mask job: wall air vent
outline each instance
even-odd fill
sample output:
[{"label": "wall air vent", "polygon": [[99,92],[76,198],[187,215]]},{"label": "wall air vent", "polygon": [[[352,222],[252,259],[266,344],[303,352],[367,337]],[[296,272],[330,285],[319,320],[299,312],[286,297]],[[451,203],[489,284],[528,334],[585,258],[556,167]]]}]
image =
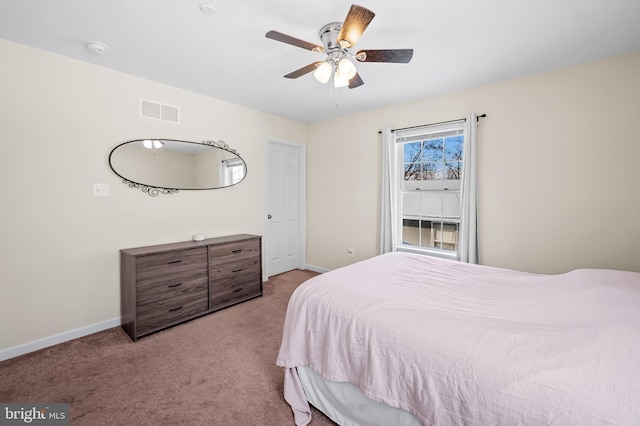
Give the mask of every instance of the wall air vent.
[{"label": "wall air vent", "polygon": [[139,99],[139,116],[142,117],[156,119],[175,123],[179,123],[179,108],[177,107],[166,105],[143,99]]}]

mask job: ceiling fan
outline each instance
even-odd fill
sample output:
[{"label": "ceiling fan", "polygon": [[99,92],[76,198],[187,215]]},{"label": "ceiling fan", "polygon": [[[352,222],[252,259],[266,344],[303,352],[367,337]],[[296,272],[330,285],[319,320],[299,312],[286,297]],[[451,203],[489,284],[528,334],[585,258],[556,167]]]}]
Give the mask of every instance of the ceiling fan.
[{"label": "ceiling fan", "polygon": [[329,23],[320,29],[319,34],[322,45],[313,44],[273,30],[266,33],[266,37],[278,41],[316,52],[324,52],[327,56],[324,61],[317,61],[292,72],[283,77],[294,79],[314,71],[315,78],[324,84],[332,80],[333,87],[343,87],[347,86],[351,89],[361,86],[364,82],[358,73],[353,61],[366,62],[409,63],[413,55],[413,49],[361,50],[354,54],[351,50],[374,17],[373,12],[361,6],[353,4],[350,9],[344,21]]}]

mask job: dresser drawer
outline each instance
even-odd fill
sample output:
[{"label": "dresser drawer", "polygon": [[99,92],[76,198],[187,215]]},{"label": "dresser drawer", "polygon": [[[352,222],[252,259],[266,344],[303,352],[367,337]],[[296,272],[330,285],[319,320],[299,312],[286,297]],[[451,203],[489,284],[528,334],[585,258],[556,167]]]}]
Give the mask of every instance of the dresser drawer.
[{"label": "dresser drawer", "polygon": [[221,292],[225,293],[230,289],[234,290],[237,286],[249,281],[260,282],[260,257],[253,258],[216,265],[212,265],[210,269],[210,281],[211,285],[210,292],[213,294]]},{"label": "dresser drawer", "polygon": [[260,282],[245,282],[242,284],[227,288],[227,291],[223,292],[218,292],[210,295],[210,299],[209,303],[211,309],[218,309],[255,297],[262,295]]},{"label": "dresser drawer", "polygon": [[254,258],[212,266],[211,270],[209,296],[211,300],[210,304],[212,308],[216,307],[222,303],[226,303],[229,299],[233,300],[245,298],[249,295],[261,295],[261,289],[260,262],[259,258]]},{"label": "dresser drawer", "polygon": [[209,247],[209,257],[211,265],[217,265],[223,263],[256,257],[260,256],[260,239],[251,239],[247,240],[216,245]]},{"label": "dresser drawer", "polygon": [[252,283],[237,288],[233,291],[229,293],[216,295],[211,297],[210,304],[211,309],[220,309],[239,302],[256,297],[261,295],[261,288],[259,283]]},{"label": "dresser drawer", "polygon": [[199,269],[188,273],[170,274],[158,278],[139,281],[137,286],[136,303],[138,308],[143,305],[153,304],[157,301],[169,298],[180,298],[197,292],[199,289],[208,287],[207,269]]},{"label": "dresser drawer", "polygon": [[172,251],[168,252],[139,256],[136,260],[136,270],[137,282],[152,278],[199,269],[207,269],[207,247],[200,247],[198,248]]},{"label": "dresser drawer", "polygon": [[193,283],[194,285],[160,295],[153,301],[145,300],[141,300],[137,307],[137,334],[144,334],[166,326],[170,324],[195,315],[206,312],[208,308],[208,291],[206,279],[200,279],[198,283]]}]

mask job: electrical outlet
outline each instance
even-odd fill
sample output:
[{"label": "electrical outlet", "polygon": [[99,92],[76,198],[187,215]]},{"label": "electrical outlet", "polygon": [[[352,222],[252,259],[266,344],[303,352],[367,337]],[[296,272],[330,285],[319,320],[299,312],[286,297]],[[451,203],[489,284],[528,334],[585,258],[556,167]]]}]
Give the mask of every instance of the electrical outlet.
[{"label": "electrical outlet", "polygon": [[355,253],[355,249],[353,248],[348,248],[347,252],[350,257],[354,257]]},{"label": "electrical outlet", "polygon": [[94,197],[108,197],[109,195],[109,184],[101,183],[94,183],[93,188],[93,193]]}]

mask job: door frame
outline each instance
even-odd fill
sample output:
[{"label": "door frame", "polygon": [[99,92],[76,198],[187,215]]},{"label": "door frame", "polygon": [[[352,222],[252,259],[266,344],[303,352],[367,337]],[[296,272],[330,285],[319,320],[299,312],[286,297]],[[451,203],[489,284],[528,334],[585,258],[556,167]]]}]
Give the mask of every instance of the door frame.
[{"label": "door frame", "polygon": [[[296,149],[298,154],[298,252],[298,269],[306,269],[306,174],[307,170],[306,155],[306,145],[301,143],[275,138],[268,138],[267,143],[266,167],[265,192],[265,210],[264,214],[265,226],[265,241],[270,237],[267,233],[269,228],[268,223],[269,205],[269,178],[270,174],[269,165],[269,154],[271,145],[275,144],[284,145]],[[264,244],[265,250],[265,264],[263,281],[266,281],[270,275],[269,266],[269,255],[268,250],[269,244]]]}]

